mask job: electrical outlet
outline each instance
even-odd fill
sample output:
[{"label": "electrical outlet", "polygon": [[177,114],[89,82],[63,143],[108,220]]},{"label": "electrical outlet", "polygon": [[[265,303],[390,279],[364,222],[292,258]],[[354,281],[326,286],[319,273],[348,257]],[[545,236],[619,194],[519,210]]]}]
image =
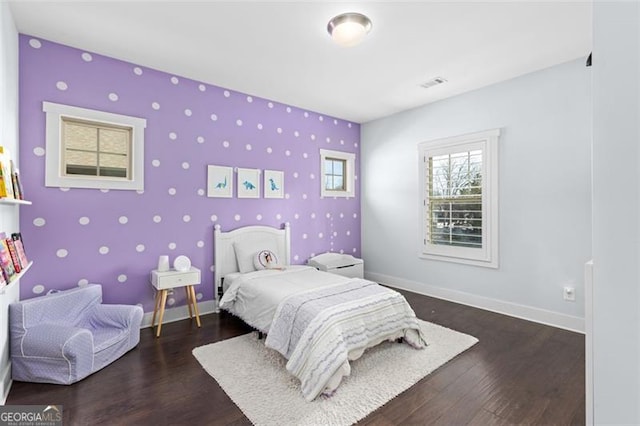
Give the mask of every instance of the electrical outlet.
[{"label": "electrical outlet", "polygon": [[575,301],[575,289],[574,287],[566,286],[564,288],[563,294],[565,302],[566,301]]}]

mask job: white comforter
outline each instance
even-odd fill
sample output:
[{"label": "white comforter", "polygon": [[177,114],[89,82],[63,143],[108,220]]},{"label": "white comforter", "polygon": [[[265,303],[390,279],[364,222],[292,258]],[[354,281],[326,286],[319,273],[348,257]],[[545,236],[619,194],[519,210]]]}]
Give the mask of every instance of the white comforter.
[{"label": "white comforter", "polygon": [[223,309],[239,317],[257,330],[268,333],[277,307],[285,298],[298,292],[349,282],[350,278],[334,274],[319,271],[312,267],[301,265],[293,265],[284,270],[264,270],[241,274],[235,274],[225,278],[224,284],[226,289],[219,305]]},{"label": "white comforter", "polygon": [[[314,268],[303,266],[292,266],[284,270],[266,270],[234,275],[230,281],[225,276],[225,283],[228,287],[220,301],[220,307],[243,319],[249,325],[268,334],[266,345],[279,351],[288,359],[287,370],[301,380],[301,389],[305,398],[310,401],[321,393],[330,394],[337,388],[343,377],[350,374],[349,360],[358,359],[366,349],[387,340],[402,338],[411,346],[419,348],[427,346],[414,313],[402,295],[371,282],[318,271]],[[359,293],[355,299],[346,293]]]}]

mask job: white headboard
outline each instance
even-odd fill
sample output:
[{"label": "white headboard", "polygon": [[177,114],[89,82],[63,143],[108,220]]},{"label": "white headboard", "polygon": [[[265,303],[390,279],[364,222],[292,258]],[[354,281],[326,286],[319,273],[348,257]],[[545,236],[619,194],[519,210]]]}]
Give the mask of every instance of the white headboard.
[{"label": "white headboard", "polygon": [[283,259],[285,266],[290,265],[290,228],[289,223],[285,223],[281,229],[265,226],[249,226],[243,227],[227,232],[222,232],[220,225],[215,225],[214,230],[214,274],[215,296],[217,302],[219,299],[219,289],[221,288],[222,278],[227,274],[239,271],[234,248],[233,243],[251,240],[264,240],[265,238],[274,239],[278,252]]}]

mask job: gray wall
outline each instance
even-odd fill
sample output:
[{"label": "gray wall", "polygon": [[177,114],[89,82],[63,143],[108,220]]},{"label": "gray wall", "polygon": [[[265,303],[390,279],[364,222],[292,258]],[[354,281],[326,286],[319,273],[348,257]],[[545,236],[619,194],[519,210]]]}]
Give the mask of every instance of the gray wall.
[{"label": "gray wall", "polygon": [[640,350],[639,346],[640,332],[639,314],[640,310],[640,171],[640,84],[640,5],[636,2],[594,2],[593,131],[593,220],[594,296],[593,302],[594,382],[594,418],[596,424],[640,424]]},{"label": "gray wall", "polygon": [[[361,158],[362,212],[362,249],[366,273],[369,278],[419,292],[561,326],[581,330],[584,326],[583,264],[591,257],[591,220],[590,173],[591,111],[590,68],[585,67],[586,57],[366,124],[362,128]],[[499,158],[500,167],[499,214],[500,265],[498,270],[418,258],[420,232],[417,145],[423,141],[484,130],[500,127]],[[577,300],[574,304],[563,300],[563,288],[566,284],[576,287]]]}]

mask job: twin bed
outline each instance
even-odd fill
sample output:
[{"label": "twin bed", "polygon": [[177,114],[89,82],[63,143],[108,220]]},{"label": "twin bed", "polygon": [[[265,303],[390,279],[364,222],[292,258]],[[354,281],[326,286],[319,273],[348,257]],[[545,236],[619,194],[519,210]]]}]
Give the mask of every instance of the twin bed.
[{"label": "twin bed", "polygon": [[302,394],[309,402],[321,394],[332,395],[344,377],[350,374],[349,361],[359,358],[366,349],[387,340],[400,340],[416,348],[424,348],[426,344],[413,310],[399,293],[370,281],[320,271],[308,266],[290,264],[290,228],[286,223],[283,229],[260,226],[250,226],[223,233],[217,224],[214,233],[214,278],[219,307],[238,317],[260,332],[266,334],[265,345],[279,352],[288,360],[286,369],[300,380]]}]

